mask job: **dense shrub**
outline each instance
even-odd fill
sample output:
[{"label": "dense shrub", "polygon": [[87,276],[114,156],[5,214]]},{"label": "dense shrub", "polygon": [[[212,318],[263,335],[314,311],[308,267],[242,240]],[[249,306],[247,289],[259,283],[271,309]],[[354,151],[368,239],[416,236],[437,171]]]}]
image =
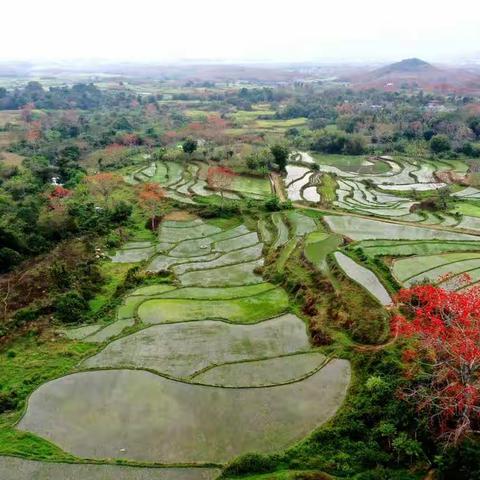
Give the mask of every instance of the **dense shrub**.
[{"label": "dense shrub", "polygon": [[0,414],[9,411],[13,410],[17,407],[18,403],[18,400],[16,392],[12,391],[8,391],[10,392],[0,392]]},{"label": "dense shrub", "polygon": [[70,291],[68,292],[57,296],[54,306],[56,316],[62,323],[80,323],[88,310],[88,304],[84,298],[76,291]]},{"label": "dense shrub", "polygon": [[237,458],[227,465],[223,471],[222,476],[237,476],[249,473],[267,473],[273,471],[276,466],[276,460],[273,456],[269,456],[256,453],[248,453]]},{"label": "dense shrub", "polygon": [[2,247],[0,250],[0,273],[4,273],[10,270],[15,266],[21,261],[22,257],[18,252],[7,247]]}]

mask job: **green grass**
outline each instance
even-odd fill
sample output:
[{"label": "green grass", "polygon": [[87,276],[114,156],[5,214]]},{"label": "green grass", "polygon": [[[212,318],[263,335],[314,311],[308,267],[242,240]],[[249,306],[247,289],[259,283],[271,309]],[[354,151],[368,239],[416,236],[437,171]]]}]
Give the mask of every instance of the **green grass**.
[{"label": "green grass", "polygon": [[454,211],[462,214],[468,216],[480,217],[480,201],[477,202],[473,201],[459,201],[454,203]]},{"label": "green grass", "polygon": [[286,263],[291,254],[294,250],[296,247],[298,243],[298,238],[293,237],[295,238],[290,239],[280,253],[280,254],[277,261],[277,270],[279,273],[283,273],[285,266]]},{"label": "green grass", "polygon": [[248,124],[253,122],[258,119],[259,116],[267,115],[271,116],[275,115],[275,111],[266,109],[267,110],[254,110],[250,111],[240,110],[232,114],[232,118],[238,123],[243,124]]},{"label": "green grass", "polygon": [[336,200],[336,192],[337,184],[334,178],[330,174],[324,173],[321,178],[321,183],[319,189],[320,196],[321,198],[321,202],[329,204]]},{"label": "green grass", "polygon": [[0,455],[5,456],[20,456],[24,458],[39,460],[58,461],[71,461],[75,460],[75,456],[65,453],[62,449],[46,440],[28,432],[22,432],[14,428],[1,426],[0,429]]},{"label": "green grass", "polygon": [[273,119],[265,120],[257,120],[255,123],[255,127],[261,129],[286,129],[294,127],[304,126],[307,122],[307,119],[300,117],[301,118],[296,118],[284,120],[277,120]]},{"label": "green grass", "polygon": [[326,262],[326,258],[328,254],[336,250],[341,245],[343,240],[340,235],[330,234],[323,232],[312,232],[307,236],[304,251],[306,258],[317,268],[325,273],[328,269]]},{"label": "green grass", "polygon": [[103,276],[106,280],[99,293],[96,294],[89,302],[90,311],[95,314],[103,307],[111,301],[118,286],[122,284],[128,271],[132,265],[130,264],[115,263],[108,261],[104,261],[101,265],[100,269]]},{"label": "green grass", "polygon": [[362,250],[364,254],[371,258],[378,256],[398,256],[419,255],[438,254],[447,252],[464,251],[480,251],[480,245],[474,241],[470,242],[440,241],[411,241],[379,240],[375,241],[368,240],[357,242],[348,247],[354,249],[358,248]]},{"label": "green grass", "polygon": [[18,402],[17,409],[0,414],[0,455],[21,455],[30,458],[45,459],[61,461],[71,459],[72,455],[67,455],[54,445],[33,435],[20,432],[13,428],[14,423],[19,419],[22,411],[26,404],[27,397],[37,388],[44,383],[74,370],[80,360],[95,350],[94,346],[83,343],[70,341],[66,339],[42,340],[32,336],[27,336],[17,340],[5,351],[0,352],[0,392],[5,393],[15,392]]},{"label": "green grass", "polygon": [[236,323],[254,323],[280,314],[288,309],[288,295],[281,289],[275,289],[249,297],[226,300],[210,300],[168,299],[157,299],[147,300],[138,307],[138,316],[144,323],[153,324],[167,323],[207,319],[224,319]]},{"label": "green grass", "polygon": [[233,181],[230,187],[231,190],[237,191],[248,196],[248,194],[252,194],[264,196],[269,196],[271,193],[271,187],[270,182],[267,178],[244,176],[246,175],[238,175],[233,178]]}]

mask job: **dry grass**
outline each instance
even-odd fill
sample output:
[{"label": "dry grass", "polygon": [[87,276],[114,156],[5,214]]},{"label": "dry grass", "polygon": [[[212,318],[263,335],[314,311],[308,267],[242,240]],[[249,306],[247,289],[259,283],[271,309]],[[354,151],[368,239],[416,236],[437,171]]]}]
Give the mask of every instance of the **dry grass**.
[{"label": "dry grass", "polygon": [[22,162],[25,157],[22,156],[15,153],[7,152],[0,152],[0,160],[4,165],[13,167],[20,166]]},{"label": "dry grass", "polygon": [[21,117],[21,112],[18,110],[4,110],[0,111],[0,128],[4,127],[7,123],[9,123],[19,125],[23,123],[23,121]]},{"label": "dry grass", "polygon": [[20,136],[18,132],[0,132],[0,148],[3,147],[7,147],[19,140]]},{"label": "dry grass", "polygon": [[186,211],[173,211],[171,212],[166,214],[163,219],[165,220],[174,221],[187,221],[195,219],[196,217],[192,214]]}]

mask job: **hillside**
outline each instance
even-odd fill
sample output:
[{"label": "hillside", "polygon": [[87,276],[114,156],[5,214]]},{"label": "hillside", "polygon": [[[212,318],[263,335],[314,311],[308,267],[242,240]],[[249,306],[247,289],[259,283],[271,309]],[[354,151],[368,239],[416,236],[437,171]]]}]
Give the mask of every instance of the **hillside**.
[{"label": "hillside", "polygon": [[466,70],[466,69],[435,66],[425,61],[418,58],[409,58],[373,70],[367,73],[362,73],[352,76],[348,79],[355,88],[382,88],[389,91],[393,91],[407,87],[419,87],[431,91],[453,92],[460,93],[472,93],[480,91],[480,76],[475,72]]}]

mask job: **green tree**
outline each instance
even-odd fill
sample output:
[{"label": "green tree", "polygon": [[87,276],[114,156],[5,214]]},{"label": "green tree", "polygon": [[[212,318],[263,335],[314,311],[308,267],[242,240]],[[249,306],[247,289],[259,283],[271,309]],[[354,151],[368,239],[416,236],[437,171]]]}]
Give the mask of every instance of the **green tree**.
[{"label": "green tree", "polygon": [[183,151],[188,154],[192,154],[197,148],[198,145],[196,140],[191,139],[187,139],[183,142],[182,147]]},{"label": "green tree", "polygon": [[277,165],[279,170],[282,171],[285,169],[290,153],[289,147],[280,144],[276,144],[272,146],[271,145],[270,150],[273,156],[274,160]]},{"label": "green tree", "polygon": [[430,148],[432,152],[436,154],[449,151],[451,149],[451,145],[449,140],[447,136],[442,134],[440,134],[432,137],[430,141]]}]

